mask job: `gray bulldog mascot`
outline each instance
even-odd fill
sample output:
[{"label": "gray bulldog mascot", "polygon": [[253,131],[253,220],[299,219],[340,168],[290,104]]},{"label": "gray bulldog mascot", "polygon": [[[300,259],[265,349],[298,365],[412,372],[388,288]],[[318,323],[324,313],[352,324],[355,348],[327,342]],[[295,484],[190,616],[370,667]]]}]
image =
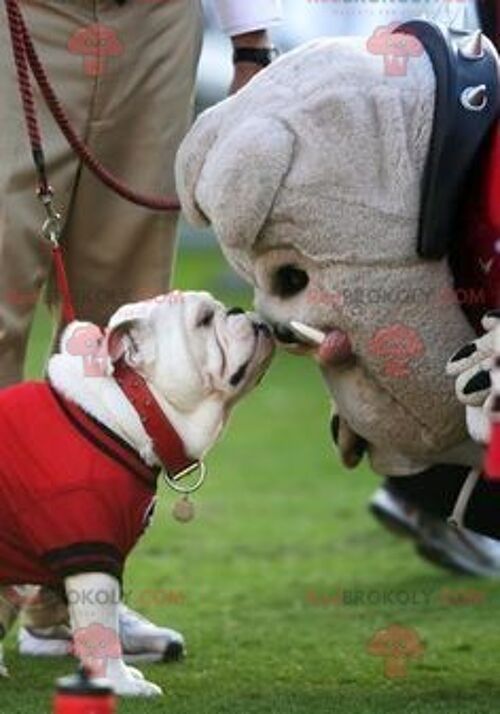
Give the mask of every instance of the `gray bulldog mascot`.
[{"label": "gray bulldog mascot", "polygon": [[[292,350],[316,354],[335,407],[334,434],[345,465],[355,466],[365,451],[375,472],[392,477],[406,476],[411,482],[444,466],[453,472],[453,487],[442,487],[455,499],[470,468],[481,469],[482,451],[467,430],[465,411],[445,370],[448,358],[476,336],[465,300],[456,299],[460,286],[471,290],[467,262],[454,260],[466,220],[467,181],[476,169],[498,119],[499,101],[498,57],[492,43],[479,33],[451,32],[431,22],[415,21],[397,27],[379,28],[371,38],[331,38],[317,40],[283,56],[236,95],[201,115],[180,148],[177,164],[178,190],[186,217],[197,226],[211,225],[230,264],[255,287],[256,307],[274,327],[277,338]],[[485,299],[482,311],[492,306]]]}]

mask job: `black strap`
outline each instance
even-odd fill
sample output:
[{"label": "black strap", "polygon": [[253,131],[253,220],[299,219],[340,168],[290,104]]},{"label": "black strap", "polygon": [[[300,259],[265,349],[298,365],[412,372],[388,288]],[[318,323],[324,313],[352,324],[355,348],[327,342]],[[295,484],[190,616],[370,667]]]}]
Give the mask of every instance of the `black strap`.
[{"label": "black strap", "polygon": [[264,67],[266,67],[272,63],[273,59],[277,56],[278,52],[276,48],[262,48],[240,47],[235,49],[233,55],[233,63],[245,62],[252,63]]},{"label": "black strap", "polygon": [[[420,225],[417,250],[420,257],[430,259],[442,259],[449,251],[450,245],[457,232],[460,206],[467,177],[482,145],[500,114],[499,58],[491,41],[483,36],[483,51],[481,56],[473,59],[467,58],[459,50],[472,35],[468,32],[449,29],[430,21],[414,20],[401,25],[394,31],[411,34],[421,42],[433,66],[436,78],[436,98],[432,136],[422,186]],[[467,109],[462,100],[465,91],[485,84],[487,99],[484,108],[478,111]]]}]

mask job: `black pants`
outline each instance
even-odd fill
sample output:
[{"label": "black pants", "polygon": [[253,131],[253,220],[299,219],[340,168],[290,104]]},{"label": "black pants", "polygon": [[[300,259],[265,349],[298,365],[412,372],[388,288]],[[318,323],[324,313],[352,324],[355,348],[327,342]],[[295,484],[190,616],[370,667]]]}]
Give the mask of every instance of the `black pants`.
[{"label": "black pants", "polygon": [[[393,478],[387,478],[386,484],[390,491],[425,511],[445,520],[451,514],[460,490],[468,473],[469,469],[453,465],[438,465],[421,474],[409,477]],[[464,525],[472,530],[491,537],[500,540],[500,482],[494,483],[480,479],[474,490],[468,505],[464,521]]]}]

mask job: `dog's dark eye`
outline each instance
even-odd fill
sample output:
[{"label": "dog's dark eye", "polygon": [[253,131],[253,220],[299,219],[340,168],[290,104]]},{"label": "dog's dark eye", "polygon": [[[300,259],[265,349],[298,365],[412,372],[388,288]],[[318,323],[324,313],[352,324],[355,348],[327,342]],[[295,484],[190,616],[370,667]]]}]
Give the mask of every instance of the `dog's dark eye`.
[{"label": "dog's dark eye", "polygon": [[197,325],[199,327],[209,327],[212,323],[214,319],[215,314],[213,311],[209,311],[204,314],[198,322]]},{"label": "dog's dark eye", "polygon": [[288,298],[296,295],[303,291],[307,286],[309,282],[309,276],[305,271],[293,265],[283,265],[274,274],[272,280],[272,290],[275,295],[284,298]]}]

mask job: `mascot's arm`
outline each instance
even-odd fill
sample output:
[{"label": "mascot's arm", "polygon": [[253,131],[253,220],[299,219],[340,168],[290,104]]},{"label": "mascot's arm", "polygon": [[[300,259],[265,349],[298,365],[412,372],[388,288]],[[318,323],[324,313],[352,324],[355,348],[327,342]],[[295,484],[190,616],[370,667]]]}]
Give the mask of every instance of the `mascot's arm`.
[{"label": "mascot's arm", "polygon": [[489,411],[491,400],[491,381],[490,372],[493,364],[494,346],[494,329],[500,325],[500,311],[490,311],[482,318],[482,326],[486,331],[484,335],[460,348],[449,360],[447,366],[447,374],[456,379],[455,386],[458,399],[466,406],[468,430],[473,439],[483,444],[488,442],[489,432]]}]

